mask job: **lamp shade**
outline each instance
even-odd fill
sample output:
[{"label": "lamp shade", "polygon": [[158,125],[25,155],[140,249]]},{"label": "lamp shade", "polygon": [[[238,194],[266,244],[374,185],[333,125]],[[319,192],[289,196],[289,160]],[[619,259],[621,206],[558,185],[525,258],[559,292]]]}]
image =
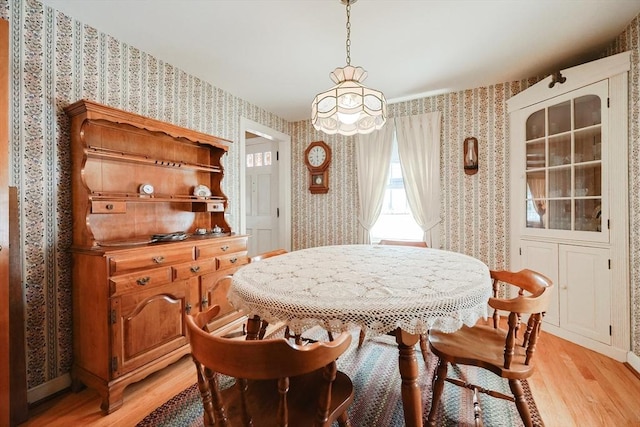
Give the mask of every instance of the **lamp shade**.
[{"label": "lamp shade", "polygon": [[328,90],[317,95],[312,102],[312,123],[315,129],[320,130],[328,134],[334,134],[338,133],[343,135],[366,134],[382,127],[386,121],[386,101],[382,92],[364,86],[361,82],[367,78],[367,72],[361,67],[355,67],[348,65],[342,68],[336,68],[331,74],[331,79],[337,84]]}]

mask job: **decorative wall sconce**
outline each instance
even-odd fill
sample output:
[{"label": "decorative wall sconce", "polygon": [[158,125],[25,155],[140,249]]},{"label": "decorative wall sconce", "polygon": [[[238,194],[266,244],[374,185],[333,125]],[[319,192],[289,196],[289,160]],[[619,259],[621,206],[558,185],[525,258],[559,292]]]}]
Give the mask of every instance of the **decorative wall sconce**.
[{"label": "decorative wall sconce", "polygon": [[478,140],[474,137],[469,137],[464,140],[463,155],[463,163],[465,174],[469,175],[473,175],[477,173],[478,169]]}]

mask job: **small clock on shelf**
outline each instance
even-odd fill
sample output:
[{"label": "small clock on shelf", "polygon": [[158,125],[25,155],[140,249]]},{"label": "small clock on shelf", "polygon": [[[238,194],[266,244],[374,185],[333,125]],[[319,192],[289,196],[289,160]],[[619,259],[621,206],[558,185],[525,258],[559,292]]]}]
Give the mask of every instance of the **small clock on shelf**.
[{"label": "small clock on shelf", "polygon": [[210,189],[205,185],[198,185],[194,187],[193,195],[199,197],[210,197],[212,193]]},{"label": "small clock on shelf", "polygon": [[313,194],[318,194],[327,193],[329,189],[328,184],[328,169],[331,159],[331,149],[324,141],[316,141],[311,143],[310,143],[305,152],[305,163],[309,171],[309,176],[310,182],[309,191]]},{"label": "small clock on shelf", "polygon": [[144,183],[139,186],[139,191],[140,195],[145,196],[149,196],[153,195],[154,191],[154,188],[152,184],[146,183]]}]

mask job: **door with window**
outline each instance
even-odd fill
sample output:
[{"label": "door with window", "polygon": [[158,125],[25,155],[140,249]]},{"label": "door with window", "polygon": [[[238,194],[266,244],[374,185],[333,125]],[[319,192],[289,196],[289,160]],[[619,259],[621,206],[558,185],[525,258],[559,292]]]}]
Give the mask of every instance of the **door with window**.
[{"label": "door with window", "polygon": [[246,154],[246,210],[247,232],[250,236],[248,243],[248,255],[252,256],[278,248],[278,203],[279,197],[278,193],[277,144],[265,138],[260,137],[247,139]]}]

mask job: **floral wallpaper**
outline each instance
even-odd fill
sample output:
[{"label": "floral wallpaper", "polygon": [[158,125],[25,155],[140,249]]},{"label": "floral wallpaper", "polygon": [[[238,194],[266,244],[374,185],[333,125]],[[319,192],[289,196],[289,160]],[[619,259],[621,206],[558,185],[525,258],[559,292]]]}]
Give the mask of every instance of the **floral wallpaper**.
[{"label": "floral wallpaper", "polygon": [[636,16],[619,37],[612,43],[603,56],[607,56],[631,50],[631,69],[629,75],[629,145],[628,149],[629,159],[629,202],[630,258],[629,262],[631,283],[630,289],[631,299],[631,349],[634,354],[640,357],[640,16]]},{"label": "floral wallpaper", "polygon": [[[85,98],[238,142],[241,116],[292,136],[292,249],[357,242],[357,191],[354,137],[328,136],[316,131],[308,121],[290,123],[176,67],[57,12],[35,0],[0,0],[0,18],[10,20],[10,183],[19,189],[26,312],[28,388],[32,389],[68,374],[72,362],[70,244],[70,166],[68,121],[61,108],[79,99]],[[524,81],[503,83],[390,105],[390,118],[436,111],[444,113],[441,134],[442,208],[442,247],[477,257],[493,268],[508,267],[509,228],[508,171],[509,143],[506,100],[536,82],[536,78]],[[633,50],[630,83],[630,177],[633,352],[640,356],[640,181],[639,114],[640,90],[638,66],[640,24],[636,18],[603,55]],[[311,195],[308,190],[308,174],[302,158],[308,143],[322,139],[333,148],[328,194]],[[238,228],[239,151],[233,143],[224,161],[225,173],[223,188],[230,200],[230,225]],[[478,137],[480,171],[469,177],[462,172],[462,143],[467,136]]]},{"label": "floral wallpaper", "polygon": [[[69,248],[71,241],[69,122],[62,108],[83,98],[235,141],[239,140],[241,116],[284,133],[289,133],[289,123],[272,114],[186,73],[176,67],[70,18],[35,0],[1,0],[0,17],[10,21],[10,184],[18,187],[23,257],[23,281],[25,289],[28,388],[33,388],[69,372],[72,360],[71,275]],[[224,160],[225,174],[223,189],[232,202],[239,199],[239,150],[232,144]],[[238,228],[238,204],[230,203],[229,217],[232,228]]]}]

